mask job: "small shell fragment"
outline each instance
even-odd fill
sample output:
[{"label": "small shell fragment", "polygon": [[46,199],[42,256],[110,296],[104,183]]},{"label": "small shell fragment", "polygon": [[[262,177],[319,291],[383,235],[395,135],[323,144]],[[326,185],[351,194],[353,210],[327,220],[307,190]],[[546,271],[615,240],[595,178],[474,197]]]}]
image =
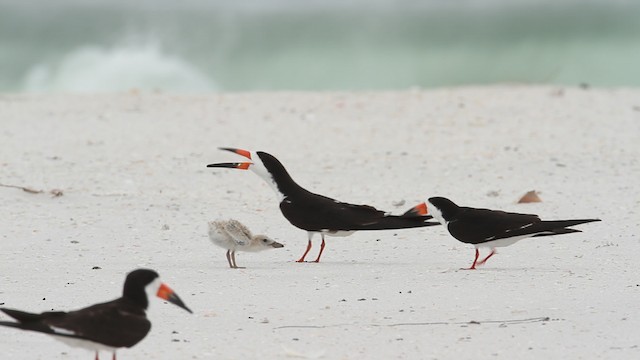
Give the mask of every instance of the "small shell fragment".
[{"label": "small shell fragment", "polygon": [[542,202],[542,201],[535,190],[533,190],[528,192],[524,195],[518,200],[518,203],[533,203]]},{"label": "small shell fragment", "polygon": [[405,200],[403,199],[398,200],[392,201],[392,205],[396,207],[403,206],[405,204]]}]

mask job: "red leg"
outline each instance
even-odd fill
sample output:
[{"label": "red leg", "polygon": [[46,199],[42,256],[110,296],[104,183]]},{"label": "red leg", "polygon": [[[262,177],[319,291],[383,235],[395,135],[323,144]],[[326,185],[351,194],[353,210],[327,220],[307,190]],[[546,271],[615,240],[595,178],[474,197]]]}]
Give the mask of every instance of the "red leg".
[{"label": "red leg", "polygon": [[476,247],[475,254],[475,258],[473,263],[471,267],[469,268],[461,268],[461,270],[474,270],[476,269],[476,265],[479,255],[479,251]]},{"label": "red leg", "polygon": [[308,241],[308,245],[306,250],[300,259],[295,262],[304,262],[304,260],[306,256],[310,250],[312,246],[312,243],[310,238]]},{"label": "red leg", "polygon": [[98,351],[96,351],[95,356],[95,360],[99,360],[99,355]]},{"label": "red leg", "polygon": [[485,258],[479,262],[478,263],[477,265],[483,265],[489,258],[493,256],[496,252],[495,248],[492,248],[491,253]]},{"label": "red leg", "polygon": [[320,258],[325,247],[325,243],[324,234],[322,234],[322,239],[320,251],[318,255],[318,256],[314,262],[318,263],[320,260]]},{"label": "red leg", "polygon": [[112,356],[112,360],[117,360],[116,357],[116,352],[114,351]]}]

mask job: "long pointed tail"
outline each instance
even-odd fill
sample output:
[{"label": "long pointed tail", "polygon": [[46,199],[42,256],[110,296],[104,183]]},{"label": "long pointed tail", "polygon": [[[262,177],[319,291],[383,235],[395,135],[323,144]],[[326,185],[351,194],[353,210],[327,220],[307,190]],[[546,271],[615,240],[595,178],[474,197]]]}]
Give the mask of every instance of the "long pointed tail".
[{"label": "long pointed tail", "polygon": [[561,229],[557,229],[551,230],[547,232],[534,235],[533,237],[538,237],[556,235],[574,233],[582,232],[581,230],[566,228],[559,228]]},{"label": "long pointed tail", "polygon": [[0,326],[10,327],[15,328],[22,330],[39,332],[49,334],[54,334],[62,336],[74,337],[72,335],[66,334],[60,334],[56,333],[53,329],[48,326],[47,325],[37,321],[33,322],[26,322],[24,323],[20,322],[16,322],[0,321]]},{"label": "long pointed tail", "polygon": [[430,222],[431,216],[414,216],[408,217],[403,215],[397,216],[389,215],[375,222],[376,223],[365,224],[353,230],[386,230],[423,227],[439,225],[441,224],[438,222]]},{"label": "long pointed tail", "polygon": [[44,319],[65,314],[65,312],[58,311],[54,311],[39,313],[31,313],[13,309],[4,308],[0,308],[0,310],[9,316],[22,323],[25,323],[37,321]]},{"label": "long pointed tail", "polygon": [[540,223],[545,225],[545,227],[552,229],[558,229],[570,227],[586,223],[593,222],[602,221],[599,219],[577,219],[575,220],[561,220],[543,221]]},{"label": "long pointed tail", "polygon": [[514,230],[509,232],[509,235],[514,236],[536,233],[532,237],[539,237],[583,232],[581,230],[573,229],[568,227],[595,221],[601,221],[598,219],[580,219],[578,220],[569,220],[547,221],[541,221],[530,226]]},{"label": "long pointed tail", "polygon": [[18,322],[0,321],[0,326],[13,327],[13,328],[24,329],[24,325]]},{"label": "long pointed tail", "polygon": [[[41,314],[31,313],[13,309],[4,308],[0,308],[0,310],[9,316],[20,322],[25,322],[34,321],[38,320],[42,318]],[[6,325],[9,326],[11,325]]]}]

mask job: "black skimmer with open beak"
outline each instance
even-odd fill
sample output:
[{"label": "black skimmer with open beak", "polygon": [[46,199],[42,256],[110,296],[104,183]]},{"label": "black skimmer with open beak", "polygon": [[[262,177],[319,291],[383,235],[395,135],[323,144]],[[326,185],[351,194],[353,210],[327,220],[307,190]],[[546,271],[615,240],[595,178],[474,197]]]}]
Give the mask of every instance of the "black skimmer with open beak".
[{"label": "black skimmer with open beak", "polygon": [[142,340],[150,331],[151,323],[146,317],[146,310],[148,306],[148,295],[157,296],[182,308],[191,313],[176,293],[165,284],[160,281],[159,276],[155,271],[146,269],[137,269],[128,274],[125,281],[122,297],[105,303],[101,303],[78,310],[68,312],[56,311],[38,313],[30,313],[12,309],[0,308],[3,312],[18,321],[16,322],[0,321],[0,325],[19,329],[39,332],[51,335],[55,338],[66,343],[71,346],[84,348],[95,352],[95,359],[99,359],[99,350],[112,351],[112,359],[116,360],[116,349],[124,347],[132,347]]},{"label": "black skimmer with open beak", "polygon": [[219,163],[206,165],[208,167],[231,168],[253,171],[268,183],[276,193],[279,199],[281,211],[287,220],[293,225],[308,232],[308,243],[306,251],[297,262],[303,262],[312,246],[312,238],[315,233],[320,233],[322,237],[321,248],[315,262],[319,262],[325,246],[324,235],[335,236],[347,236],[358,230],[382,230],[411,228],[440,225],[436,222],[428,222],[431,216],[411,213],[395,216],[367,205],[357,205],[341,202],[334,199],[313,193],[301,187],[293,180],[284,167],[274,156],[262,151],[253,152],[245,150],[230,148],[219,148],[223,150],[230,151],[250,159],[250,162]]},{"label": "black skimmer with open beak", "polygon": [[[477,265],[482,265],[492,256],[496,253],[495,248],[509,246],[520,240],[531,237],[539,237],[581,232],[580,230],[572,229],[568,227],[591,222],[600,221],[600,219],[587,219],[544,221],[536,215],[505,212],[496,210],[482,209],[458,206],[449,199],[441,197],[433,197],[428,199],[427,204],[423,203],[413,208],[410,212],[416,214],[430,215],[444,225],[452,236],[463,243],[473,244],[475,248],[475,258],[473,264],[468,270],[475,270]],[[483,260],[478,261],[480,247],[487,247],[492,250]]]},{"label": "black skimmer with open beak", "polygon": [[227,249],[226,255],[230,268],[245,268],[236,266],[235,251],[256,252],[269,249],[285,247],[279,243],[265,235],[253,235],[249,229],[245,225],[234,219],[229,220],[222,220],[212,221],[208,223],[209,227],[209,237],[213,243],[223,248]]}]

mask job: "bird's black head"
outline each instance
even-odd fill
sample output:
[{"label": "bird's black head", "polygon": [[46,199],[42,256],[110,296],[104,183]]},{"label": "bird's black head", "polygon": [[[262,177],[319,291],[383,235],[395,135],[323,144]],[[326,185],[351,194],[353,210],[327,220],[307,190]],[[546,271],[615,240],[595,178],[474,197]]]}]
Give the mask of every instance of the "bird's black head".
[{"label": "bird's black head", "polygon": [[123,297],[130,299],[145,309],[147,309],[149,304],[146,289],[148,285],[159,279],[159,274],[153,270],[147,269],[138,269],[129,273],[126,278],[123,290]]},{"label": "bird's black head", "polygon": [[149,296],[156,296],[182,308],[191,313],[192,312],[172,289],[161,281],[158,273],[149,269],[137,269],[128,274],[124,284],[123,297],[135,303],[143,309],[147,310],[149,303]]},{"label": "bird's black head", "polygon": [[459,210],[459,206],[454,203],[450,200],[446,198],[442,197],[432,197],[428,199],[428,211],[433,217],[441,222],[448,222],[455,218]]},{"label": "bird's black head", "polygon": [[230,151],[245,157],[252,161],[248,162],[224,163],[209,164],[207,167],[223,168],[233,168],[245,170],[250,170],[265,180],[276,192],[282,200],[293,192],[297,191],[299,187],[293,180],[279,160],[270,154],[260,151],[254,152],[246,150],[233,148],[220,148],[221,150]]},{"label": "bird's black head", "polygon": [[257,151],[256,153],[260,159],[264,166],[272,175],[280,173],[288,173],[284,167],[280,161],[272,155],[268,153],[260,151]]},{"label": "bird's black head", "polygon": [[[264,167],[273,180],[279,192],[285,196],[289,195],[293,191],[299,187],[293,180],[285,168],[279,160],[270,154],[262,151],[257,151],[256,153]],[[257,172],[258,172],[258,169],[253,169]]]}]

